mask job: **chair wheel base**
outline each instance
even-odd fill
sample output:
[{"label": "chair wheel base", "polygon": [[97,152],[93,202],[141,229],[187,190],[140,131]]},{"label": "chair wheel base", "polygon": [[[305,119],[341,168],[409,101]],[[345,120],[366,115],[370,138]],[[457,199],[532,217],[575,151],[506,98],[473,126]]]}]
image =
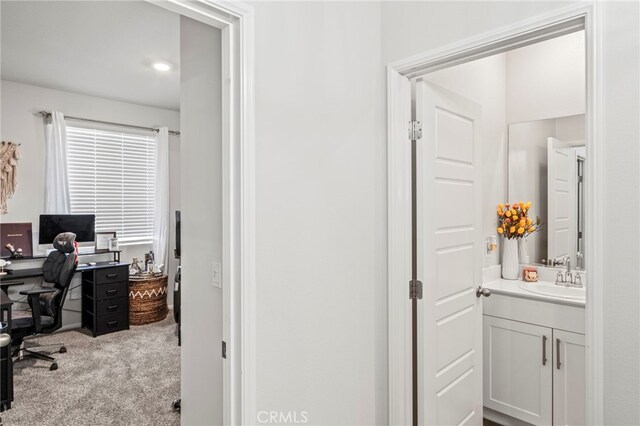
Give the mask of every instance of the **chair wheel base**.
[{"label": "chair wheel base", "polygon": [[53,371],[58,369],[58,367],[57,363],[53,363],[52,365],[51,363],[50,370]]},{"label": "chair wheel base", "polygon": [[64,347],[62,347],[59,349],[59,353],[66,353],[67,351],[66,347],[62,346]]}]

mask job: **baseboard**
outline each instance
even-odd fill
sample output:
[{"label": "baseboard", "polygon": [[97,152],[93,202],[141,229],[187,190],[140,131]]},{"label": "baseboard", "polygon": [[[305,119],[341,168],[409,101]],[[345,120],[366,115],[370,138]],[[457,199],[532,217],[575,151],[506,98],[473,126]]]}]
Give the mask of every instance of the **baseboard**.
[{"label": "baseboard", "polygon": [[483,416],[484,418],[500,425],[507,426],[531,426],[531,424],[502,413],[486,407],[483,407]]},{"label": "baseboard", "polygon": [[68,324],[63,326],[55,332],[69,331],[68,330],[78,329],[82,327],[82,324],[80,323],[74,323],[72,324]]}]

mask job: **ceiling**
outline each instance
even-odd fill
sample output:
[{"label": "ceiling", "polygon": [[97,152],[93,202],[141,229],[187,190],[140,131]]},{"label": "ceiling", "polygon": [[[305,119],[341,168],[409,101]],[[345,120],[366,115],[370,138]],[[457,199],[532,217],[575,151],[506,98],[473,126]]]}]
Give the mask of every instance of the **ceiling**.
[{"label": "ceiling", "polygon": [[[179,109],[180,76],[178,66],[180,62],[180,16],[144,1],[1,1],[1,78],[5,80],[139,104],[175,110]],[[158,59],[173,64],[172,70],[162,73],[153,69],[150,64]]]}]

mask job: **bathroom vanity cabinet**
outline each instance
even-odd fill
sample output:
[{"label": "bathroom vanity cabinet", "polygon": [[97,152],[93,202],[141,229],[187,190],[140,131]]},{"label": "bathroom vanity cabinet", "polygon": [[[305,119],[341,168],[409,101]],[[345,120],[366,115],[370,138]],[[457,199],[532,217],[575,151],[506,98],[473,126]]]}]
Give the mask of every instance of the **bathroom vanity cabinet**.
[{"label": "bathroom vanity cabinet", "polygon": [[586,408],[586,359],[584,325],[584,306],[563,304],[498,294],[494,294],[485,300],[483,320],[484,396],[485,416],[502,424],[566,425],[585,424]]}]

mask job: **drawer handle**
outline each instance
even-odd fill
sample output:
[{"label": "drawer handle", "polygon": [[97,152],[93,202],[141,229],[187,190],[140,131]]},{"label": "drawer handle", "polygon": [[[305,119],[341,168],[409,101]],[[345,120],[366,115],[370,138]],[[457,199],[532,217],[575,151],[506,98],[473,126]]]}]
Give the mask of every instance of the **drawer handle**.
[{"label": "drawer handle", "polygon": [[547,336],[543,335],[542,353],[542,365],[545,366],[547,362],[546,349],[547,340]]},{"label": "drawer handle", "polygon": [[118,293],[118,290],[117,289],[113,289],[111,290],[107,290],[106,289],[105,294],[109,295],[113,295]]},{"label": "drawer handle", "polygon": [[118,277],[118,274],[116,273],[112,273],[114,274],[106,274],[105,277],[109,279],[113,279]]},{"label": "drawer handle", "polygon": [[557,362],[556,366],[559,371],[560,369],[562,364],[560,359],[561,357],[560,353],[561,341],[558,337],[556,340],[556,348]]},{"label": "drawer handle", "polygon": [[110,312],[116,311],[118,309],[119,305],[112,305],[107,307],[106,306],[106,310]]},{"label": "drawer handle", "polygon": [[117,326],[118,322],[119,321],[111,321],[106,323],[106,325],[109,327],[113,327]]}]

